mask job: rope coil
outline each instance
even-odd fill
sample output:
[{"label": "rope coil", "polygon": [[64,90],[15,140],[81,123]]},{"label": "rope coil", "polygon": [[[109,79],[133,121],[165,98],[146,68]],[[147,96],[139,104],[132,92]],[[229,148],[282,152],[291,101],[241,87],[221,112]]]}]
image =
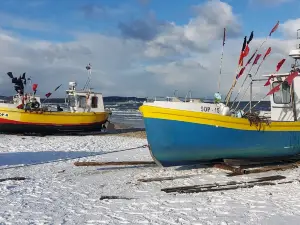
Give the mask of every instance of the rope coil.
[{"label": "rope coil", "polygon": [[271,122],[268,118],[268,117],[263,116],[259,116],[258,113],[252,112],[253,113],[248,112],[243,115],[243,118],[247,118],[249,120],[250,124],[250,126],[255,125],[258,131],[260,131],[262,127],[262,124],[266,124],[266,125],[270,126]]}]

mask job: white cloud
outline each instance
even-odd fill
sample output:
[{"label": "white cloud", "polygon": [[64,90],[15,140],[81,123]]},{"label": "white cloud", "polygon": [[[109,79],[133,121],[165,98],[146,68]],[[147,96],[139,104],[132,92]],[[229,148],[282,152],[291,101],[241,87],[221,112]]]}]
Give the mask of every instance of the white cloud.
[{"label": "white cloud", "polygon": [[[85,66],[90,62],[93,67],[92,87],[100,91],[106,96],[113,95],[162,96],[171,95],[178,89],[181,96],[185,96],[188,91],[192,90],[194,96],[203,96],[212,97],[217,90],[217,83],[219,71],[223,30],[225,25],[228,32],[224,53],[221,91],[224,96],[231,86],[236,70],[240,49],[244,38],[240,33],[241,25],[237,16],[233,14],[230,5],[216,0],[205,3],[195,8],[198,14],[185,25],[180,26],[174,23],[167,23],[165,29],[155,35],[154,39],[147,41],[139,39],[126,39],[105,35],[89,33],[76,34],[73,41],[60,43],[38,40],[25,40],[21,37],[0,29],[0,46],[1,50],[0,61],[0,78],[1,90],[0,94],[14,94],[13,86],[5,73],[11,71],[17,75],[27,71],[27,76],[32,76],[35,82],[39,84],[39,93],[44,94],[63,82],[63,86],[55,96],[62,95],[69,81],[74,80],[78,81],[80,87],[82,87],[87,77]],[[289,71],[292,61],[288,56],[289,50],[295,47],[295,40],[279,40],[271,37],[260,52],[264,54],[265,50],[271,45],[272,52],[263,65],[257,77],[261,74],[274,72],[277,64],[283,57],[287,59],[281,71]],[[292,24],[299,22],[290,21],[280,24],[279,30],[287,34],[294,32]],[[249,57],[263,40],[256,37],[254,32],[254,38],[250,45]],[[263,95],[268,92],[261,82],[254,90],[261,90]],[[237,91],[244,77],[242,77],[234,91]],[[256,70],[255,66],[252,71]]]},{"label": "white cloud", "polygon": [[[298,19],[289,20],[285,21],[285,23],[281,25],[279,29],[282,31],[285,36],[285,37],[290,38],[297,38],[297,30],[300,29],[300,18],[296,18]],[[299,38],[300,36],[300,30],[299,32]]]},{"label": "white cloud", "polygon": [[156,38],[148,43],[148,48],[145,54],[151,57],[164,56],[176,53],[181,54],[185,54],[188,52],[194,51],[198,52],[209,51],[212,46],[211,45],[214,41],[222,39],[224,26],[227,30],[227,37],[234,37],[240,35],[241,25],[238,21],[238,17],[233,14],[232,8],[229,4],[216,0],[212,0],[198,6],[194,7],[197,14],[195,18],[190,19],[189,23],[183,26],[178,26],[173,23],[169,26]]},{"label": "white cloud", "polygon": [[[132,63],[138,59],[143,53],[140,44],[130,41],[125,42],[120,39],[101,35],[89,34],[78,36],[76,41],[65,43],[53,43],[42,41],[27,41],[19,40],[15,38],[0,34],[1,41],[0,44],[2,51],[0,58],[0,72],[3,74],[0,82],[7,84],[11,82],[5,74],[11,70],[18,75],[26,71],[28,76],[33,76],[35,81],[39,84],[41,92],[44,93],[62,82],[66,84],[73,79],[77,79],[82,87],[87,77],[85,68],[86,64],[90,62],[93,66],[93,86],[102,91],[105,95],[110,94],[134,94],[134,88],[127,92],[125,84],[132,81],[127,80],[127,77],[132,77],[133,75],[128,76],[125,72],[131,68]],[[11,85],[2,87],[5,92],[9,89],[13,90]]]}]

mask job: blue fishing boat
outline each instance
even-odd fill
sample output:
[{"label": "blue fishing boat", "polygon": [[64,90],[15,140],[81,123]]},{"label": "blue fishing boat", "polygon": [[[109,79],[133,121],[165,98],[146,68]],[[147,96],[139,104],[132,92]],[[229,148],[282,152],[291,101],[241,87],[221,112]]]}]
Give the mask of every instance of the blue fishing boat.
[{"label": "blue fishing boat", "polygon": [[[251,108],[249,112],[244,112],[238,116],[236,112],[229,112],[228,107],[221,103],[206,105],[208,103],[199,103],[198,107],[193,103],[185,103],[181,102],[175,103],[171,106],[163,103],[158,104],[145,102],[140,108],[144,120],[146,133],[150,151],[153,158],[157,163],[163,166],[175,166],[192,164],[196,164],[200,162],[227,159],[256,159],[292,156],[300,154],[300,77],[298,72],[300,72],[298,60],[300,59],[300,48],[290,51],[289,55],[296,60],[290,72],[281,74],[265,75],[270,85],[270,91],[266,96],[270,98],[271,106],[270,117],[260,117],[257,112],[252,111],[255,107]],[[211,108],[218,109],[211,112]],[[189,104],[194,104],[193,106],[186,106]]]},{"label": "blue fishing boat", "polygon": [[300,154],[300,122],[280,122],[262,123],[260,128],[254,124],[250,125],[249,119],[198,112],[195,112],[171,109],[146,105],[144,105],[139,108],[143,114],[147,138],[153,158],[163,166],[171,166],[193,164],[203,161],[207,161],[230,158],[258,158],[283,156]]}]

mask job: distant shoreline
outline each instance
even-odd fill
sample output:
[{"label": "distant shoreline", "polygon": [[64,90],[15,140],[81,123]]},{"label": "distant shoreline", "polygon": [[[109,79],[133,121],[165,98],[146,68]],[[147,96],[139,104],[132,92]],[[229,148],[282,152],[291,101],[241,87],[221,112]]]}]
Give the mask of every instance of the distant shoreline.
[{"label": "distant shoreline", "polygon": [[114,135],[128,137],[132,137],[146,139],[146,135],[145,128],[135,128],[128,125],[123,124],[119,123],[113,123],[109,125],[106,132],[107,135]]}]

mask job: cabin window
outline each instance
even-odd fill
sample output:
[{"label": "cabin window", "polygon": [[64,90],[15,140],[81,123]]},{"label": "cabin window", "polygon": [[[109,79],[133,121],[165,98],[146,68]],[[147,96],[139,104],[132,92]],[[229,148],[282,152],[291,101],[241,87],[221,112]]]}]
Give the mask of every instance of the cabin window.
[{"label": "cabin window", "polygon": [[272,83],[272,87],[274,88],[275,87],[279,84],[281,84],[280,90],[274,93],[273,95],[273,99],[275,104],[289,104],[291,102],[290,87],[286,82],[276,81]]},{"label": "cabin window", "polygon": [[78,96],[79,108],[86,108],[86,96]]},{"label": "cabin window", "polygon": [[91,98],[91,108],[98,108],[98,97],[94,96]]}]

